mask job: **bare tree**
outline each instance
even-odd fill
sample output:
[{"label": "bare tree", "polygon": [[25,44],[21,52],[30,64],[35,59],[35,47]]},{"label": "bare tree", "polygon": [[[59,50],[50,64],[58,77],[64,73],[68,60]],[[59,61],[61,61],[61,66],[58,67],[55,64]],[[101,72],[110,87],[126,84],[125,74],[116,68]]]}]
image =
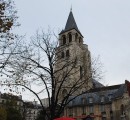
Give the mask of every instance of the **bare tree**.
[{"label": "bare tree", "polygon": [[[91,81],[92,77],[92,69],[87,75],[85,71],[81,72],[81,69],[79,65],[79,58],[77,57],[73,57],[73,59],[62,60],[62,62],[59,58],[59,53],[62,53],[61,52],[58,48],[58,44],[57,40],[58,39],[54,40],[56,36],[54,35],[49,31],[46,33],[42,31],[41,35],[37,32],[36,36],[32,38],[31,43],[28,45],[24,45],[22,44],[20,48],[19,46],[18,52],[20,51],[21,54],[17,54],[14,56],[12,56],[8,67],[11,68],[11,73],[9,76],[9,80],[7,77],[6,81],[2,82],[3,85],[7,85],[9,86],[11,91],[16,91],[17,93],[19,89],[23,91],[27,89],[34,94],[35,94],[39,101],[42,106],[45,117],[44,119],[48,120],[52,120],[57,117],[58,117],[63,113],[64,109],[68,103],[78,96],[82,94],[81,89],[86,86],[88,91],[92,86],[92,85],[88,83]],[[48,98],[49,105],[47,109],[44,107],[40,98],[38,95],[46,93]],[[67,88],[67,92],[63,90]],[[37,90],[36,87],[31,87],[33,86],[37,86]],[[88,67],[91,68],[90,64]],[[93,72],[95,74],[96,72],[97,71]]]},{"label": "bare tree", "polygon": [[[89,74],[84,74],[87,72],[81,72],[81,67],[79,67],[78,62],[80,61],[78,57],[72,57],[74,58],[66,61],[68,62],[59,60],[59,56],[58,54],[62,51],[57,50],[58,44],[57,40],[55,41],[53,36],[49,30],[46,35],[43,31],[42,34],[37,33],[35,37],[31,40],[32,44],[27,45],[20,42],[18,37],[11,33],[12,28],[19,25],[16,21],[17,19],[16,12],[14,9],[14,3],[8,0],[1,0],[0,3],[0,67],[1,79],[0,83],[2,87],[4,85],[9,87],[10,92],[14,92],[19,93],[19,90],[24,92],[26,88],[31,92],[36,95],[42,106],[45,115],[45,119],[49,120],[53,120],[55,118],[60,116],[64,110],[64,109],[69,102],[81,94],[80,90],[86,83],[88,90],[92,87],[89,83],[96,71],[92,68]],[[42,93],[47,93],[49,105],[48,110],[44,107],[39,96]],[[31,85],[40,87],[37,91],[35,88]],[[64,90],[65,87],[68,91],[64,91]],[[64,92],[63,97],[61,91]],[[69,81],[74,81],[70,83]],[[91,67],[91,65],[88,66]],[[69,82],[69,86],[68,83]]]},{"label": "bare tree", "polygon": [[105,72],[103,69],[103,64],[100,59],[100,58],[99,54],[97,57],[92,57],[91,64],[91,68],[92,78],[97,81],[103,80],[103,79]]}]

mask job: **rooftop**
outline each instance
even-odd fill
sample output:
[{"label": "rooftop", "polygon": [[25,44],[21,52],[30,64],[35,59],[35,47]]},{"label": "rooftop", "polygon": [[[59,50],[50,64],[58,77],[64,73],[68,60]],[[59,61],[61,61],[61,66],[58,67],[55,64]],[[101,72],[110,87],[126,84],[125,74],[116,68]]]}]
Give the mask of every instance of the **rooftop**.
[{"label": "rooftop", "polygon": [[74,29],[82,35],[79,30],[75,21],[72,11],[70,11],[67,21],[65,27],[66,28],[59,33],[61,34],[70,30]]}]

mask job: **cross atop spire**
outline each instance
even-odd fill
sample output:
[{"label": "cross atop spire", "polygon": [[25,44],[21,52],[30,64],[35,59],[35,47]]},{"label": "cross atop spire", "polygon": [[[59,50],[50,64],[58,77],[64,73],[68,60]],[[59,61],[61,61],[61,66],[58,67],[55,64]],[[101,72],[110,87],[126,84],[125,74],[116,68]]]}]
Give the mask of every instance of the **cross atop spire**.
[{"label": "cross atop spire", "polygon": [[72,6],[71,4],[70,12],[72,12]]}]

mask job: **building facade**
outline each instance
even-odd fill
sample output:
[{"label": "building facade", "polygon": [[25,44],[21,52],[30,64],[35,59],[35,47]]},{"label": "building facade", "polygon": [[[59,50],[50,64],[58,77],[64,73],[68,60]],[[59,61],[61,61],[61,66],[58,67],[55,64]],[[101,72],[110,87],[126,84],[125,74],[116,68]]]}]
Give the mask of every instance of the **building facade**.
[{"label": "building facade", "polygon": [[69,103],[69,104],[64,112],[65,117],[66,116],[69,116],[80,120],[85,117],[89,115],[91,116],[93,120],[130,120],[129,112],[130,101],[130,97],[129,92],[130,94],[129,88],[130,82],[126,81],[125,80],[125,84],[116,85],[103,87],[99,88],[95,88],[88,91],[80,96],[79,96]]},{"label": "building facade", "polygon": [[20,112],[21,116],[23,120],[36,120],[37,117],[40,111],[42,110],[41,105],[37,104],[37,101],[29,102],[29,101],[27,102],[26,100],[26,102],[22,100],[22,96],[20,96],[22,95],[18,96],[12,94],[2,93],[4,94],[0,93],[0,107],[5,108],[6,111],[8,110],[6,108],[13,108]]},{"label": "building facade", "polygon": [[[73,74],[69,76],[67,82],[64,83],[60,92],[60,99],[64,98],[64,94],[67,94],[68,91],[76,80],[80,80],[84,81],[84,84],[80,89],[76,90],[73,96],[76,96],[76,94],[83,93],[83,94],[77,97],[68,104],[64,111],[64,116],[72,117],[80,120],[81,119],[86,117],[89,115],[91,116],[93,120],[130,120],[129,110],[130,110],[129,104],[130,102],[130,83],[126,80],[124,84],[109,86],[104,86],[100,83],[97,81],[93,79],[91,64],[91,55],[87,45],[83,43],[83,36],[78,28],[74,18],[71,10],[64,30],[61,31],[59,35],[59,45],[56,52],[57,60],[55,67],[55,70],[61,69],[65,64],[76,59],[76,67],[72,70]],[[60,76],[60,80],[62,80],[64,73],[66,70],[66,68],[61,71],[55,76]],[[72,63],[67,69],[68,71],[69,69],[68,68],[73,65]],[[57,83],[59,82],[58,80]]]},{"label": "building facade", "polygon": [[4,107],[4,108],[8,107],[12,107],[20,111],[20,112],[22,116],[23,110],[23,102],[21,94],[20,96],[16,96],[11,94],[3,93],[4,94],[0,93],[0,107]]},{"label": "building facade", "polygon": [[25,120],[36,120],[37,117],[39,113],[42,109],[41,105],[37,104],[37,102],[36,101],[32,102],[28,101],[25,101],[24,104],[24,114]]}]

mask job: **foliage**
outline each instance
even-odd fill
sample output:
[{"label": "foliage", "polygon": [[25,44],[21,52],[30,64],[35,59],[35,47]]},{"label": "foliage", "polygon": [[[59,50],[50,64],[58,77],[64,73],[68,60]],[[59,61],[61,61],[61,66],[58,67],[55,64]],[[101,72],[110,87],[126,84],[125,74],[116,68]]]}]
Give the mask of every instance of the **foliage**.
[{"label": "foliage", "polygon": [[[3,71],[3,70],[8,63],[8,62],[10,58],[14,53],[15,47],[17,46],[16,43],[15,39],[18,40],[18,36],[11,32],[11,31],[14,27],[19,26],[19,22],[18,24],[17,19],[18,18],[16,14],[18,12],[15,10],[15,6],[13,1],[11,0],[0,0],[0,73],[4,72]],[[18,44],[18,41],[17,42]]]},{"label": "foliage", "polygon": [[42,110],[40,111],[39,112],[37,117],[36,120],[45,120],[45,114],[43,110]]},{"label": "foliage", "polygon": [[[14,55],[19,54],[20,54],[19,48],[22,40],[21,37],[13,33],[12,30],[15,27],[19,26],[19,23],[17,21],[18,17],[17,16],[17,12],[15,8],[15,5],[13,0],[0,0],[0,75],[2,79],[0,80],[0,84],[2,88],[4,84],[5,86],[6,84],[9,88],[10,86],[10,84],[7,84],[7,79],[8,79],[13,75],[12,70],[12,68],[10,68],[9,64],[13,59]],[[12,91],[11,89],[8,90]],[[17,48],[17,52],[16,50]]]},{"label": "foliage", "polygon": [[13,35],[14,34],[10,33],[10,31],[12,28],[12,27],[20,25],[16,22],[16,21],[18,17],[16,15],[17,12],[14,8],[14,2],[11,0],[1,0],[0,3],[0,38],[6,38],[8,40],[13,39]]},{"label": "foliage", "polygon": [[0,107],[0,120],[22,120],[22,117],[20,111],[13,107],[16,107],[10,103],[13,103],[8,101],[3,107]]},{"label": "foliage", "polygon": [[7,118],[7,113],[5,109],[1,107],[0,108],[0,120],[6,120]]},{"label": "foliage", "polygon": [[[21,109],[20,106],[17,106],[17,100],[15,99],[16,96],[12,96],[12,97],[10,96],[11,99],[9,99],[6,101],[5,107],[7,112],[7,120],[22,120],[22,117],[20,112],[20,110]],[[20,109],[19,108],[20,108]]]},{"label": "foliage", "polygon": [[10,108],[7,108],[7,120],[22,120],[22,115],[21,117],[20,111],[12,107],[8,107]]}]

